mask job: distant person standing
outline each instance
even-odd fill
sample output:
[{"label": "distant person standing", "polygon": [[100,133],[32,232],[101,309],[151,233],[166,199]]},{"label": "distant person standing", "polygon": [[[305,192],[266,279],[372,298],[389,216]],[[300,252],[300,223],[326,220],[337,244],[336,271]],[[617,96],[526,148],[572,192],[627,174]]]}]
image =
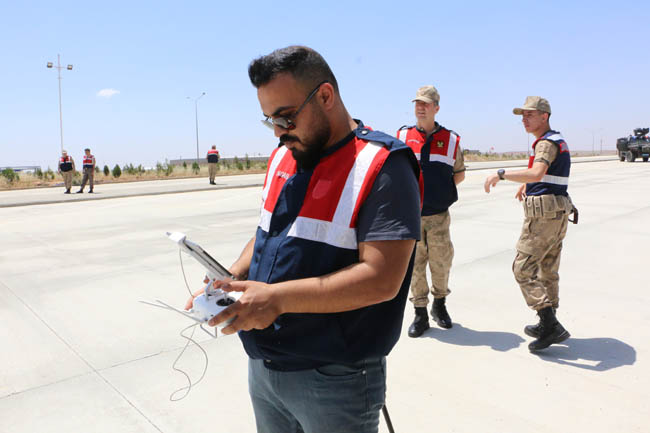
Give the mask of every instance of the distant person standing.
[{"label": "distant person standing", "polygon": [[213,145],[207,154],[207,158],[209,174],[210,184],[212,185],[216,185],[215,180],[217,169],[217,164],[220,158],[219,152],[216,148],[216,145]]},{"label": "distant person standing", "polygon": [[456,185],[465,179],[465,167],[459,137],[456,133],[440,125],[435,119],[439,109],[440,96],[436,88],[430,84],[419,88],[414,99],[416,126],[403,126],[396,135],[413,150],[420,164],[424,186],[424,197],[421,213],[421,239],[417,243],[410,299],[415,308],[415,319],[408,331],[408,335],[413,338],[421,336],[429,327],[429,320],[427,311],[429,287],[426,277],[427,262],[431,273],[431,290],[434,299],[431,311],[432,317],[441,328],[452,328],[452,321],[446,309],[446,298],[450,292],[448,282],[454,251],[450,236],[450,215],[448,209],[458,198]]},{"label": "distant person standing", "polygon": [[64,181],[65,189],[65,194],[70,194],[70,190],[72,185],[72,180],[75,170],[75,165],[74,161],[72,157],[68,155],[66,150],[62,150],[62,155],[60,158],[58,165],[58,173],[62,175]]},{"label": "distant person standing", "polygon": [[83,190],[87,182],[89,182],[89,193],[93,193],[94,182],[95,158],[90,152],[89,148],[84,149],[85,154],[83,158],[83,175],[82,182],[80,188],[76,193],[83,193]]},{"label": "distant person standing", "polygon": [[[487,177],[484,188],[487,193],[502,179],[522,183],[515,196],[519,201],[523,201],[525,218],[521,234],[516,246],[517,252],[512,268],[516,280],[529,307],[537,312],[540,320],[538,324],[525,326],[524,333],[536,339],[527,346],[531,352],[542,350],[553,344],[562,342],[571,336],[556,318],[556,310],[559,306],[559,268],[561,251],[568,224],[568,215],[575,211],[568,194],[568,186],[571,162],[569,148],[561,134],[551,129],[549,123],[551,112],[549,101],[538,96],[528,96],[522,108],[513,108],[514,115],[521,115],[526,132],[535,135],[536,139],[532,146],[535,155],[530,157],[528,168],[523,170],[508,170],[500,169],[494,174]],[[573,222],[577,224],[577,211]]]}]

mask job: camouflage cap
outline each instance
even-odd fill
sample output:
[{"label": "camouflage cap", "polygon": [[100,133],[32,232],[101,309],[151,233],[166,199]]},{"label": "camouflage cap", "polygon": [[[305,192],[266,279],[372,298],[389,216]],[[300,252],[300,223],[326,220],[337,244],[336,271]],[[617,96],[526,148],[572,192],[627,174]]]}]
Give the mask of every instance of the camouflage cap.
[{"label": "camouflage cap", "polygon": [[434,103],[439,104],[440,96],[436,88],[432,85],[425,85],[427,86],[420,87],[417,92],[415,99],[411,102],[420,101],[427,103]]},{"label": "camouflage cap", "polygon": [[513,113],[516,115],[520,115],[523,114],[523,111],[539,111],[551,114],[551,110],[549,101],[539,96],[527,96],[523,107],[513,109]]}]

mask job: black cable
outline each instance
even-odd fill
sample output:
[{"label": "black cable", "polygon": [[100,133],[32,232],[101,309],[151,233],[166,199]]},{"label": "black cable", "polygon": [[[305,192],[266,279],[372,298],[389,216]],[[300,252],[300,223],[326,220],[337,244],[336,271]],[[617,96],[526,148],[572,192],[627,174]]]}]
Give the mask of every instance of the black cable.
[{"label": "black cable", "polygon": [[382,408],[382,412],[384,416],[388,429],[390,433],[395,433],[393,427],[387,408],[385,404],[384,405]]}]

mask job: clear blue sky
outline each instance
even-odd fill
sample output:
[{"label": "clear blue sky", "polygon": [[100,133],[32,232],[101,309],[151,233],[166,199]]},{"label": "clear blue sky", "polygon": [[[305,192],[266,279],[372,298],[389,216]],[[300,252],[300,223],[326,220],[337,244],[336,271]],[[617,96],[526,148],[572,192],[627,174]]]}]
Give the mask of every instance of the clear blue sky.
[{"label": "clear blue sky", "polygon": [[269,154],[277,141],[259,121],[262,117],[254,89],[248,81],[247,66],[253,58],[289,44],[304,44],[316,49],[325,57],[339,81],[342,97],[351,115],[373,127],[393,134],[401,125],[414,123],[412,99],[419,85],[434,84],[441,93],[441,109],[436,120],[459,133],[464,148],[501,151],[526,150],[528,138],[512,108],[521,105],[528,94],[549,98],[553,112],[550,125],[562,132],[573,150],[591,150],[593,136],[598,151],[602,137],[604,149],[613,149],[616,137],[629,135],[635,127],[650,126],[650,8],[647,1],[441,2],[424,1],[300,2],[139,1],[77,2],[64,1],[3,2],[0,8],[0,165],[38,165],[55,167],[60,150],[57,73],[45,65],[60,53],[64,64],[74,64],[73,71],[62,71],[64,145],[79,163],[83,147],[90,146],[100,165],[145,164],[196,155],[194,102],[185,98],[207,93],[198,103],[200,156],[214,143],[224,156]]}]

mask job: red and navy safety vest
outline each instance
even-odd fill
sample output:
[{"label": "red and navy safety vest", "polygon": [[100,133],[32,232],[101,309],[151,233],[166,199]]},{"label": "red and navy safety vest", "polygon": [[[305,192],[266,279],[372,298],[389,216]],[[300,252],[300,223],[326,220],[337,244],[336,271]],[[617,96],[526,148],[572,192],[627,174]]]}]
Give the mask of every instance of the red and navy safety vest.
[{"label": "red and navy safety vest", "polygon": [[208,163],[217,163],[219,160],[219,154],[218,150],[214,149],[209,149],[207,155],[207,159]]},{"label": "red and navy safety vest", "polygon": [[92,155],[85,155],[84,153],[83,162],[83,167],[86,168],[92,168],[94,165],[94,156]]},{"label": "red and navy safety vest", "polygon": [[543,177],[540,182],[526,183],[526,195],[539,195],[552,194],[556,195],[567,196],[571,162],[569,149],[567,143],[558,131],[549,130],[536,140],[532,145],[533,151],[533,155],[530,157],[528,167],[531,168],[534,162],[534,153],[535,147],[539,141],[545,140],[554,143],[558,148],[558,153],[555,159],[550,165],[546,173]]},{"label": "red and navy safety vest", "polygon": [[414,151],[421,167],[424,186],[424,197],[422,205],[422,216],[427,216],[445,212],[458,198],[457,188],[453,178],[453,170],[460,147],[460,138],[456,133],[441,126],[427,139],[425,132],[420,130],[415,126],[404,126],[397,132],[397,137]]},{"label": "red and navy safety vest", "polygon": [[73,169],[72,160],[70,156],[66,156],[65,158],[60,156],[59,167],[62,172],[67,172],[72,170]]},{"label": "red and navy safety vest", "polygon": [[[370,130],[359,123],[359,127],[338,143],[326,149],[314,169],[299,169],[291,152],[282,144],[270,156],[263,190],[261,214],[248,279],[269,283],[323,276],[359,262],[357,232],[358,215],[384,163],[391,152],[409,152],[415,177],[419,170],[410,150],[397,140],[383,133]],[[371,357],[386,356],[399,338],[410,279],[409,271],[396,297],[389,301],[351,311],[327,314],[288,313],[279,316],[271,326],[264,330],[243,331],[238,333],[250,358],[265,360],[266,367],[277,370],[303,370],[334,363],[347,364]]]}]

